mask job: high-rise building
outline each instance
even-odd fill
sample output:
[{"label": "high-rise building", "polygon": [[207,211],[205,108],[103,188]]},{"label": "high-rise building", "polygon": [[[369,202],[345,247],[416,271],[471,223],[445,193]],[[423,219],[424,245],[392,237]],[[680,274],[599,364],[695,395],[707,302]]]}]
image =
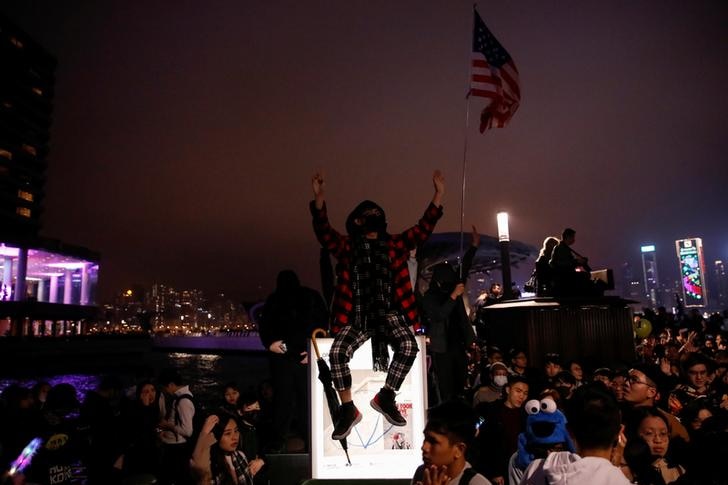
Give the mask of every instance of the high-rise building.
[{"label": "high-rise building", "polygon": [[53,57],[6,18],[0,15],[0,55],[2,70],[0,78],[0,227],[2,231],[24,236],[37,236],[41,225],[42,206],[45,188],[45,176],[49,143],[56,62]]},{"label": "high-rise building", "polygon": [[714,263],[714,272],[715,292],[716,302],[720,310],[728,309],[728,274],[726,274],[725,263],[721,260],[716,260]]},{"label": "high-rise building", "polygon": [[49,145],[56,60],[31,38],[4,16],[0,15],[0,335],[64,335],[82,332],[82,322],[95,316],[99,253],[40,236]]},{"label": "high-rise building", "polygon": [[643,274],[645,300],[650,304],[652,308],[656,308],[662,305],[660,287],[657,266],[655,244],[641,246],[641,251]]},{"label": "high-rise building", "polygon": [[630,263],[626,262],[622,264],[622,294],[624,298],[642,303],[644,302],[644,293],[642,289],[642,284],[639,278],[635,273],[634,269]]}]

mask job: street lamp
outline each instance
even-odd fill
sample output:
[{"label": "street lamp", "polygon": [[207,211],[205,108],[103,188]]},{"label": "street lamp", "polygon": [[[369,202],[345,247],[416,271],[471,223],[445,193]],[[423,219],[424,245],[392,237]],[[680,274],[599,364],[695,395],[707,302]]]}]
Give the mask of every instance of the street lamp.
[{"label": "street lamp", "polygon": [[503,284],[503,299],[507,300],[512,298],[511,285],[511,273],[510,260],[509,243],[510,239],[509,235],[508,218],[508,212],[498,212],[497,217],[498,236],[501,253],[501,261]]}]

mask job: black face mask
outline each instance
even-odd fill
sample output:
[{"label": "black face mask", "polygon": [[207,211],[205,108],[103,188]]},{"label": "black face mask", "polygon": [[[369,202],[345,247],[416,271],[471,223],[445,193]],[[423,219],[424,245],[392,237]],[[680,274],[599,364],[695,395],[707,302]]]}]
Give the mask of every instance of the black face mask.
[{"label": "black face mask", "polygon": [[347,218],[346,225],[347,233],[353,237],[361,236],[372,232],[376,232],[382,234],[386,231],[386,217],[383,209],[373,202],[366,200],[361,203],[351,212]]},{"label": "black face mask", "polygon": [[385,232],[386,228],[386,221],[383,215],[379,214],[380,215],[373,214],[365,217],[362,225],[361,226],[363,234],[374,232],[380,233]]}]

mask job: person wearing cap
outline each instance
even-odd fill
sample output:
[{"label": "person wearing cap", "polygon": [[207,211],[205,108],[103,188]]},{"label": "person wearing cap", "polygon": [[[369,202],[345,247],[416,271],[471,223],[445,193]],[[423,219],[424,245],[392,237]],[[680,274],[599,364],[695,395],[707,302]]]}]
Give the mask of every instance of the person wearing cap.
[{"label": "person wearing cap", "polygon": [[629,370],[626,378],[624,389],[624,399],[626,404],[625,411],[626,415],[641,407],[652,407],[657,409],[666,419],[669,425],[671,438],[679,437],[689,442],[689,435],[686,429],[675,416],[660,408],[656,404],[660,398],[660,393],[661,371],[653,365],[639,365]]},{"label": "person wearing cap", "polygon": [[502,399],[504,389],[508,382],[508,370],[505,364],[501,362],[494,362],[489,369],[489,384],[486,386],[481,386],[475,393],[473,397],[473,407],[477,407],[481,403],[490,403]]},{"label": "person wearing cap", "polygon": [[[409,251],[428,240],[442,214],[442,200],[445,189],[445,180],[440,171],[434,171],[432,179],[435,191],[430,203],[418,223],[400,234],[388,234],[385,211],[373,201],[363,201],[348,215],[346,223],[347,235],[340,234],[329,223],[325,201],[325,186],[323,173],[316,173],[312,178],[313,200],[310,204],[314,232],[321,245],[339,261],[336,266],[337,280],[332,311],[331,330],[335,337],[329,353],[333,382],[343,405],[332,434],[332,440],[344,440],[363,417],[353,402],[351,373],[348,364],[354,352],[368,340],[372,339],[372,355],[374,371],[387,371],[386,383],[369,403],[392,425],[405,427],[406,423],[395,402],[395,395],[409,372],[418,352],[417,342],[410,327],[420,328],[419,316],[408,268]],[[388,351],[390,344],[395,353],[390,366]]]},{"label": "person wearing cap", "polygon": [[463,296],[465,292],[465,286],[472,262],[480,240],[477,230],[473,225],[470,248],[465,252],[460,268],[453,268],[447,261],[434,266],[429,287],[422,299],[422,313],[426,326],[429,339],[429,350],[431,355],[441,403],[463,394],[466,382],[468,361],[467,350],[475,340],[475,334],[467,314]]}]

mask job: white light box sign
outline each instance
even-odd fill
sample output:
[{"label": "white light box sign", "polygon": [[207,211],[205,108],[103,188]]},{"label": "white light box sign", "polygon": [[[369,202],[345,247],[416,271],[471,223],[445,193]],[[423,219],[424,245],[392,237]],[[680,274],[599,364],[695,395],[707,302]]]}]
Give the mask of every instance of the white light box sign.
[{"label": "white light box sign", "polygon": [[[386,372],[373,372],[372,367],[371,341],[368,341],[355,352],[350,363],[352,378],[352,395],[355,404],[363,416],[362,420],[352,431],[347,440],[352,465],[348,466],[345,454],[339,441],[332,440],[333,424],[322,385],[318,378],[318,368],[315,361],[315,353],[310,353],[314,359],[310,366],[311,396],[311,439],[312,479],[411,478],[418,466],[422,463],[421,452],[425,422],[427,398],[425,348],[424,337],[418,336],[417,340],[419,351],[412,368],[395,397],[400,411],[408,423],[403,427],[393,426],[369,405],[370,401],[385,383]],[[322,357],[330,368],[329,353],[333,338],[316,338],[317,343]],[[394,353],[389,348],[390,362]]]}]

